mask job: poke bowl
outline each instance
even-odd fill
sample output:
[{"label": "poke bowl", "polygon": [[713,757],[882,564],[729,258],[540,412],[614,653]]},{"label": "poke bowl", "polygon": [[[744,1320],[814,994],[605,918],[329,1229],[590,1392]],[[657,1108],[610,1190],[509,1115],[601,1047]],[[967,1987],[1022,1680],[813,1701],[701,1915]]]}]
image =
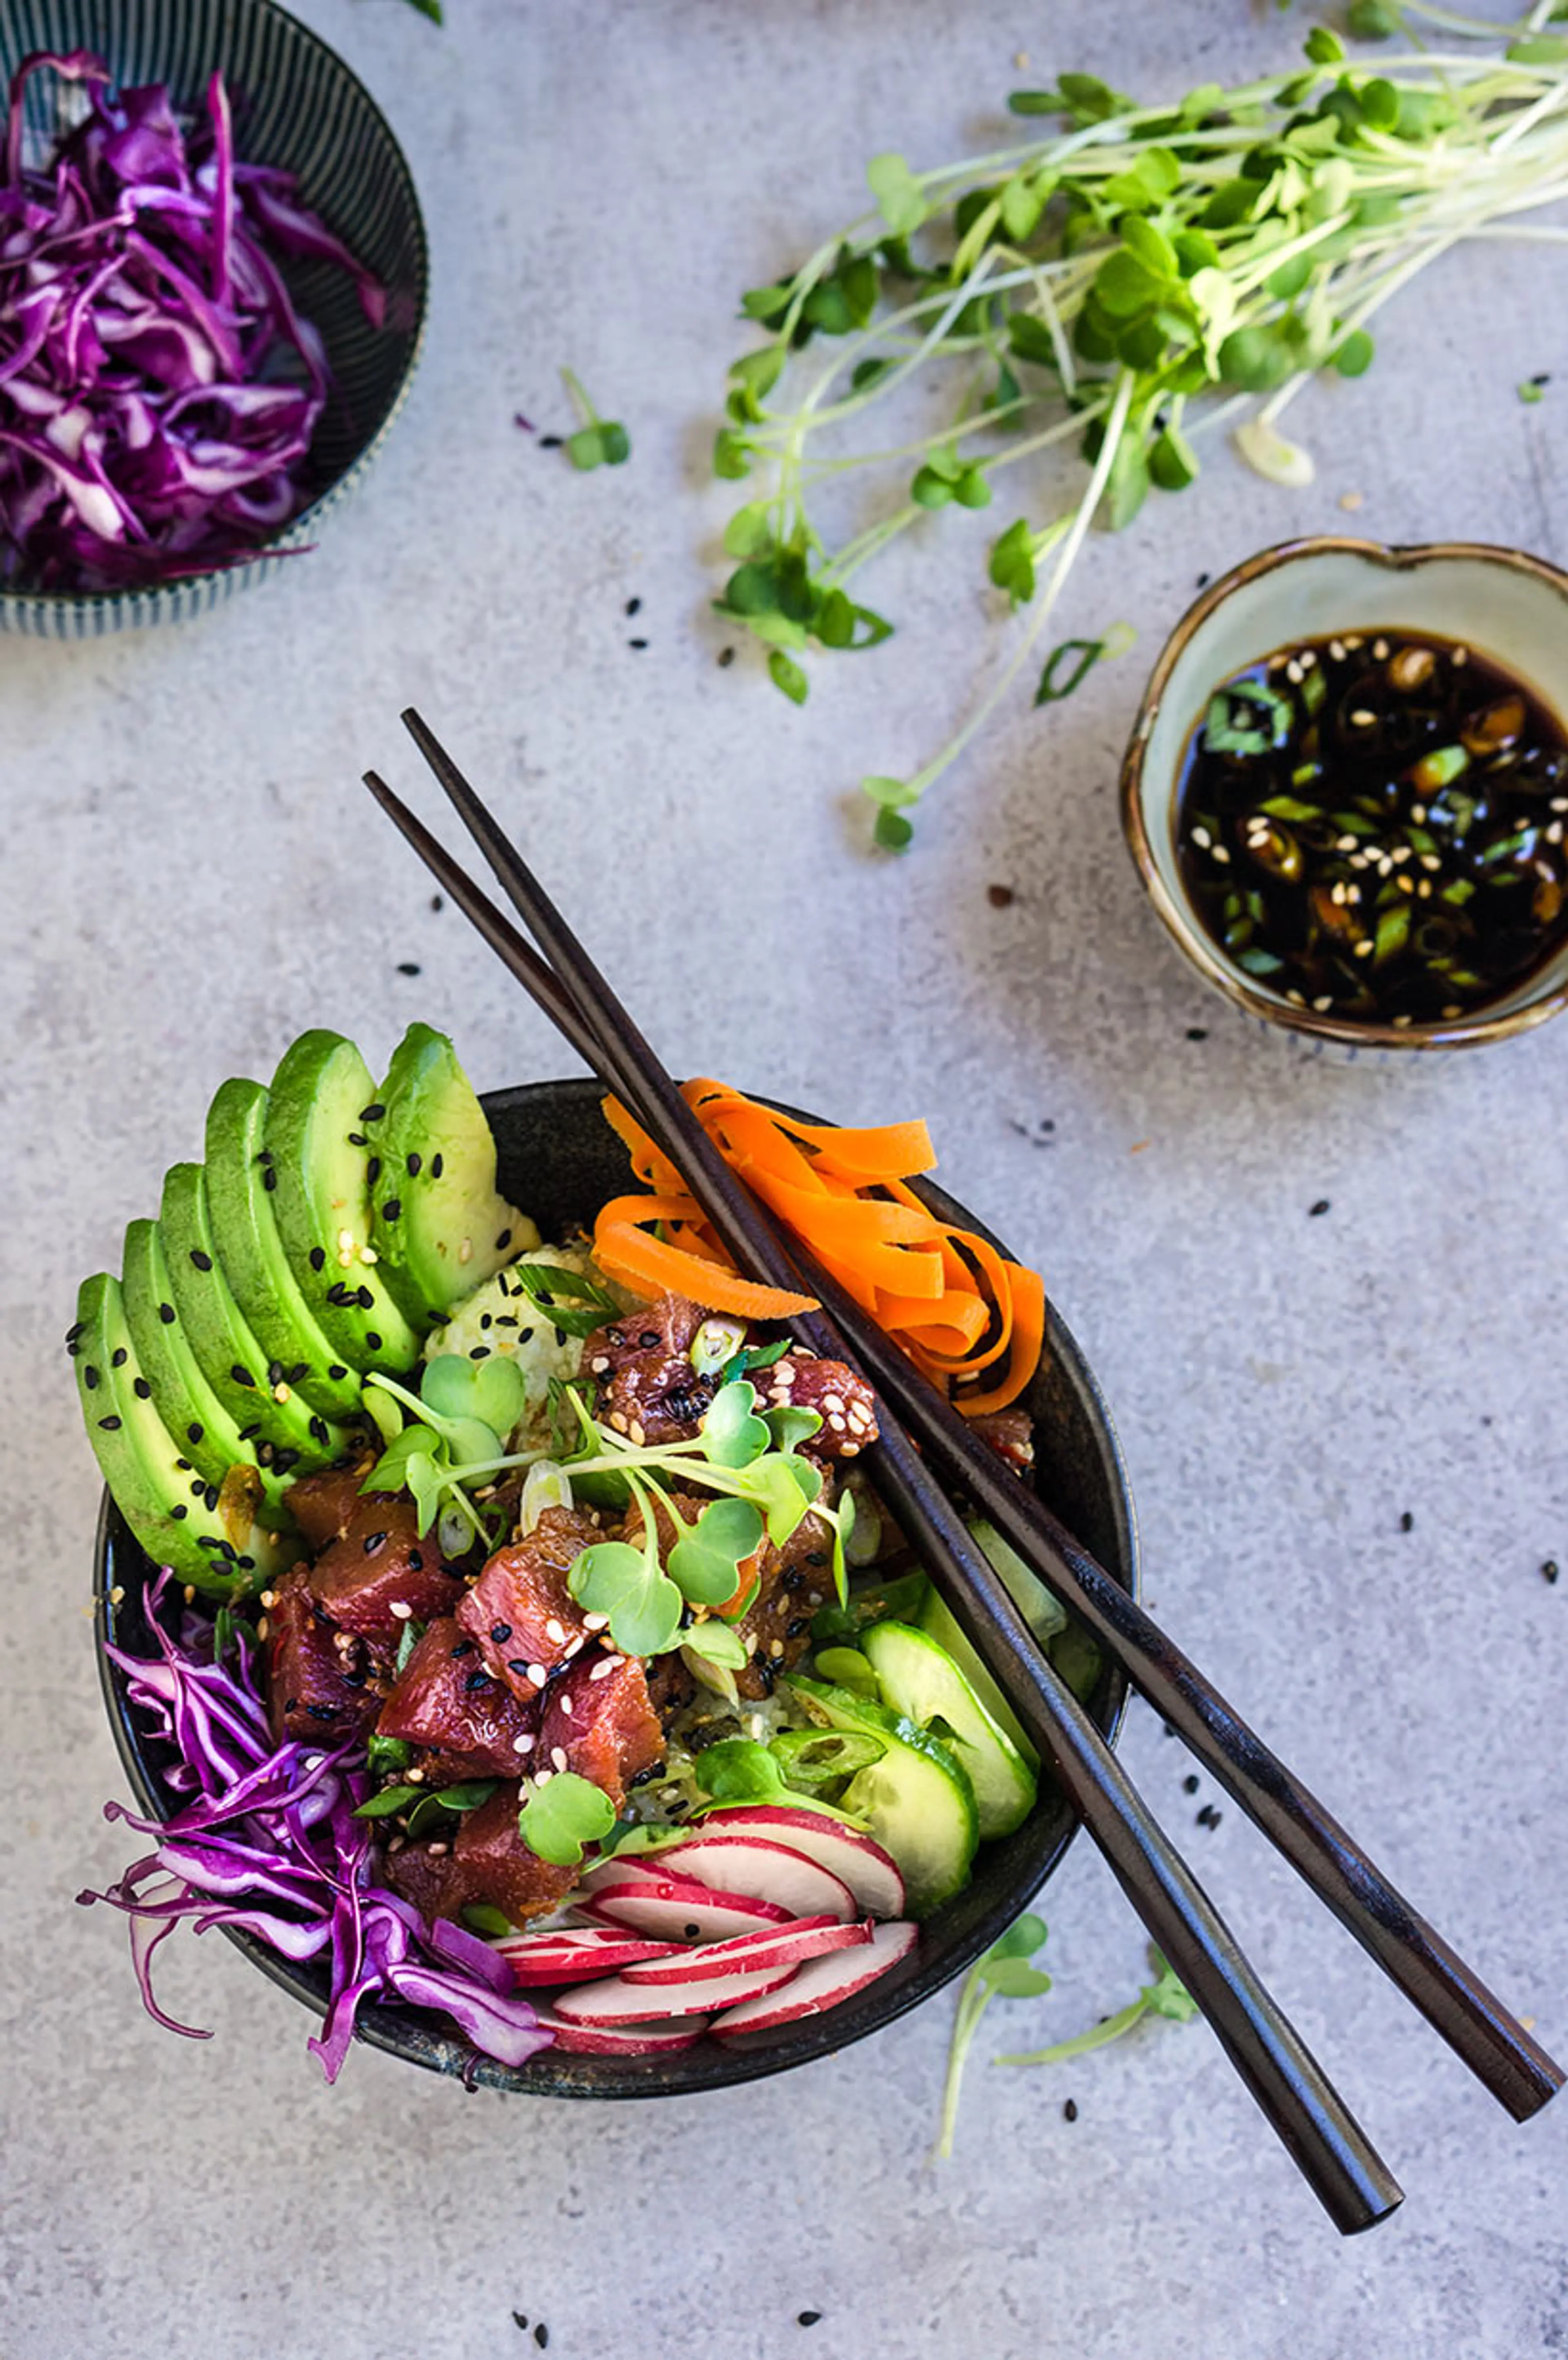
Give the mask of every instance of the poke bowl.
[{"label": "poke bowl", "polygon": [[[724,2038],[715,2033],[641,2052],[612,2040],[606,2053],[557,2043],[512,2064],[481,2052],[445,2015],[387,1998],[359,2007],[354,2038],[401,2060],[475,2084],[524,2094],[603,2098],[685,2094],[770,2075],[840,2049],[890,2023],[964,1971],[1008,1926],[1061,1862],[1076,1823],[1043,1769],[1021,1824],[974,1849],[966,1882],[920,1916],[892,1964],[833,2004]],[[1040,1366],[1019,1406],[1032,1428],[1035,1481],[1054,1510],[1128,1590],[1137,1589],[1137,1541],[1130,1495],[1115,1432],[1088,1364],[1063,1322],[1051,1311]],[[528,1212],[545,1240],[583,1231],[626,1184],[626,1150],[604,1121],[601,1089],[587,1079],[539,1082],[488,1095],[481,1102],[495,1142],[498,1190]],[[158,1655],[148,1611],[154,1566],[106,1491],[98,1525],[94,1576],[96,1644],[104,1700],[122,1764],[151,1833],[190,1801],[190,1779],[180,1785],[178,1751],[153,1729],[128,1666]],[[1085,1699],[1099,1729],[1114,1740],[1125,1700],[1121,1675],[1068,1625],[1050,1641],[1062,1675]],[[332,1988],[322,1959],[287,1959],[241,1925],[223,1928],[255,1965],[319,2016],[327,2012]],[[919,1192],[938,1218],[994,1239],[939,1189],[921,1182]],[[718,1806],[688,1833],[713,1835],[725,1818]],[[813,1636],[818,1680],[836,1677]],[[811,1796],[798,1792],[791,1800],[811,1809]],[[875,1586],[874,1572],[852,1579]]]},{"label": "poke bowl", "polygon": [[[363,479],[404,406],[425,335],[429,257],[419,206],[408,164],[387,122],[356,75],[315,33],[272,0],[143,6],[119,0],[7,0],[0,7],[0,63],[12,82],[10,169],[45,214],[36,258],[12,254],[10,274],[83,275],[66,343],[20,333],[16,284],[7,290],[7,431],[0,630],[74,640],[186,619],[275,574],[314,547],[326,518]],[[38,461],[53,467],[59,519],[48,516]],[[192,226],[164,232],[184,205]],[[43,425],[52,423],[58,453],[43,449]]]}]

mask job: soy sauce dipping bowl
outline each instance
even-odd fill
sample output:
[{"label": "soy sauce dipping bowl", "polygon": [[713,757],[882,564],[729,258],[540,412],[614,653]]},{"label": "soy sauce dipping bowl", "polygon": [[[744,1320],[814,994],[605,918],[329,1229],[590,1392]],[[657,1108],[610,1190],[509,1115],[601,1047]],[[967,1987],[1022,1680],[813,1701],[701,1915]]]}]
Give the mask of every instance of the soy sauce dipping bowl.
[{"label": "soy sauce dipping bowl", "polygon": [[1347,633],[1432,634],[1466,645],[1520,679],[1561,719],[1568,669],[1568,574],[1529,552],[1482,544],[1444,543],[1394,548],[1351,538],[1323,536],[1284,543],[1256,553],[1208,588],[1181,618],[1159,657],[1133,729],[1121,776],[1122,824],[1128,847],[1159,917],[1200,976],[1251,1021],[1294,1033],[1313,1054],[1334,1054],[1346,1060],[1481,1046],[1519,1034],[1547,1021],[1568,1004],[1568,945],[1509,990],[1451,1021],[1405,1027],[1303,1009],[1236,966],[1205,929],[1181,880],[1176,846],[1178,800],[1186,748],[1213,691],[1277,649]]},{"label": "soy sauce dipping bowl", "polygon": [[[542,2051],[518,2070],[479,2057],[441,2015],[371,2003],[359,2011],[359,2038],[407,2062],[500,2091],[578,2099],[683,2095],[768,2076],[845,2048],[909,2011],[969,1967],[1002,1933],[1062,1860],[1077,1824],[1047,1778],[1031,1817],[1010,1838],[981,1847],[970,1885],[924,1922],[915,1952],[860,1994],[824,2014],[724,2045],[710,2038],[675,2055],[623,2058]],[[1059,1514],[1129,1592],[1138,1590],[1138,1545],[1132,1502],[1118,1443],[1093,1373],[1065,1324],[1051,1311],[1042,1367],[1026,1401],[1035,1421],[1038,1487]],[[600,1085],[584,1079],[535,1083],[492,1095],[484,1101],[497,1142],[500,1188],[536,1218],[547,1240],[590,1222],[598,1207],[626,1186],[625,1151],[602,1119]],[[105,1640],[136,1657],[157,1652],[146,1622],[142,1592],[153,1568],[105,1493],[99,1520],[94,1565],[95,1631],[102,1687],[115,1743],[136,1799],[148,1816],[165,1821],[182,1802],[167,1782],[174,1749],[151,1736],[128,1701],[126,1677],[103,1652]],[[248,1935],[224,1931],[260,1972],[319,2015],[326,2013],[326,1975],[313,1965],[291,1966]],[[1114,1742],[1126,1698],[1120,1671],[1103,1662],[1089,1705],[1099,1728]],[[922,1190],[942,1218],[990,1234],[942,1191]]]},{"label": "soy sauce dipping bowl", "polygon": [[[317,34],[271,0],[0,0],[0,65],[8,78],[30,51],[87,49],[103,57],[119,86],[167,83],[180,115],[201,116],[211,72],[222,70],[233,110],[235,152],[244,162],[286,168],[298,174],[300,199],[380,281],[388,295],[385,326],[372,329],[347,273],[323,261],[280,258],[280,272],[300,312],[319,329],[334,385],[299,474],[306,500],[297,514],[239,562],[173,581],[103,592],[38,590],[22,578],[0,589],[0,631],[62,640],[93,639],[132,627],[168,627],[221,605],[236,593],[304,563],[329,515],[359,486],[403,410],[424,341],[430,269],[425,231],[410,170],[389,126],[358,77]],[[78,119],[78,90],[44,72],[29,82],[25,114],[28,159]]]}]

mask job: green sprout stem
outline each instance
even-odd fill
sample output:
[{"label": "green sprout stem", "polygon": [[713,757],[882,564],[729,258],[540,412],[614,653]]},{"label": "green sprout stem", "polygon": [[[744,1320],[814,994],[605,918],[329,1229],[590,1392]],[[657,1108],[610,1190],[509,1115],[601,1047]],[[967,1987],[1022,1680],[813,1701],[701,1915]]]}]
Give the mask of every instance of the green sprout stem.
[{"label": "green sprout stem", "polygon": [[1141,1994],[1120,2010],[1081,2033],[1033,2052],[1000,2054],[993,2062],[1014,2066],[1042,2066],[1066,2061],[1112,2043],[1131,2030],[1151,2010],[1148,1999]]}]

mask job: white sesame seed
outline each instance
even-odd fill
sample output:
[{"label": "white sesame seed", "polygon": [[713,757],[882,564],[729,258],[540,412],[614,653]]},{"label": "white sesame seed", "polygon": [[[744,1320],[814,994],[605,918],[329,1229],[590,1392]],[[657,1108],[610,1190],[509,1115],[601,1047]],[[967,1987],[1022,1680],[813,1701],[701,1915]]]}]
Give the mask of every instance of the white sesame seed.
[{"label": "white sesame seed", "polygon": [[597,1633],[608,1627],[609,1616],[600,1613],[590,1613],[583,1617],[585,1631],[589,1633]]},{"label": "white sesame seed", "polygon": [[1429,854],[1420,855],[1421,867],[1429,871],[1433,872],[1440,870],[1442,864],[1440,856]]},{"label": "white sesame seed", "polygon": [[1452,652],[1451,661],[1455,667],[1462,667],[1468,661],[1468,651],[1466,648],[1461,645],[1454,648]]},{"label": "white sesame seed", "polygon": [[833,1413],[843,1414],[846,1405],[842,1394],[835,1393],[828,1393],[822,1396],[821,1406],[824,1413]]},{"label": "white sesame seed", "polygon": [[1318,661],[1315,650],[1308,646],[1300,651],[1298,659],[1304,671],[1311,671]]},{"label": "white sesame seed", "polygon": [[1360,887],[1356,885],[1351,885],[1346,887],[1346,900],[1348,904],[1357,905],[1361,902],[1362,895]]},{"label": "white sesame seed", "polygon": [[1401,873],[1396,880],[1399,890],[1408,895],[1413,895],[1415,891],[1415,880],[1407,874]]},{"label": "white sesame seed", "polygon": [[627,1419],[624,1413],[616,1411],[610,1414],[607,1423],[615,1431],[625,1434],[627,1426]]},{"label": "white sesame seed", "polygon": [[590,1681],[595,1683],[609,1676],[615,1667],[618,1659],[614,1657],[605,1657],[593,1666],[589,1675]]},{"label": "white sesame seed", "polygon": [[[265,1609],[271,1609],[276,1605],[277,1601],[276,1592],[269,1589],[260,1592],[259,1603]],[[115,1593],[111,1592],[111,1596],[114,1597]]]},{"label": "white sesame seed", "polygon": [[338,1233],[338,1245],[341,1251],[354,1249],[356,1241],[352,1230],[343,1227]]},{"label": "white sesame seed", "polygon": [[1389,652],[1389,648],[1388,640],[1379,637],[1373,644],[1372,653],[1376,661],[1382,661],[1386,660]]},{"label": "white sesame seed", "polygon": [[847,1441],[843,1444],[839,1454],[842,1459],[848,1459],[859,1455],[861,1447],[859,1443],[853,1441]]},{"label": "white sesame seed", "polygon": [[1306,1003],[1303,995],[1297,989],[1291,989],[1287,990],[1285,995],[1288,1000],[1298,1007],[1305,1008]]},{"label": "white sesame seed", "polygon": [[547,1683],[548,1675],[544,1665],[531,1662],[527,1668],[527,1677],[533,1687],[541,1690]]},{"label": "white sesame seed", "polygon": [[548,1620],[545,1625],[547,1638],[555,1645],[564,1645],[567,1636],[563,1624],[557,1619],[552,1617]]},{"label": "white sesame seed", "polygon": [[1337,662],[1344,660],[1345,650],[1344,642],[1336,639],[1330,641],[1328,650],[1332,660]]},{"label": "white sesame seed", "polygon": [[1432,888],[1429,879],[1423,878],[1418,882],[1417,889],[1418,898],[1428,899],[1432,897]]},{"label": "white sesame seed", "polygon": [[1394,1015],[1392,1022],[1395,1029],[1405,1029],[1410,1026],[1413,1021],[1410,1015],[1404,1013]]},{"label": "white sesame seed", "polygon": [[1450,1021],[1459,1018],[1463,1013],[1463,1008],[1461,1004],[1454,1003],[1444,1007],[1442,1011],[1443,1017]]},{"label": "white sesame seed", "polygon": [[391,1602],[388,1610],[392,1616],[400,1621],[406,1621],[411,1618],[413,1609],[407,1601],[396,1601]]},{"label": "white sesame seed", "polygon": [[1216,845],[1212,847],[1212,856],[1215,862],[1224,865],[1228,865],[1231,858],[1229,850],[1222,846]]},{"label": "white sesame seed", "polygon": [[1314,1000],[1312,1004],[1314,1011],[1322,1013],[1329,1011],[1334,1006],[1332,995],[1323,995]]},{"label": "white sesame seed", "polygon": [[553,1769],[559,1772],[566,1770],[568,1764],[568,1756],[564,1748],[558,1745],[550,1749],[550,1760]]},{"label": "white sesame seed", "polygon": [[466,1265],[473,1256],[473,1246],[471,1238],[464,1237],[459,1246],[458,1258],[460,1264]]},{"label": "white sesame seed", "polygon": [[416,1785],[424,1783],[426,1774],[423,1768],[415,1766],[409,1769],[404,1774],[406,1782]]},{"label": "white sesame seed", "polygon": [[376,1250],[367,1244],[358,1249],[358,1258],[363,1265],[373,1266],[378,1262],[378,1255]]},{"label": "white sesame seed", "polygon": [[1300,660],[1292,659],[1285,666],[1287,679],[1294,684],[1299,684],[1303,677],[1303,670]]},{"label": "white sesame seed", "polygon": [[512,1750],[518,1755],[525,1755],[531,1752],[536,1742],[533,1733],[524,1732],[512,1741]]},{"label": "white sesame seed", "polygon": [[1373,712],[1366,708],[1357,708],[1350,714],[1349,718],[1352,725],[1357,727],[1365,727],[1374,726],[1377,716]]},{"label": "white sesame seed", "polygon": [[1359,958],[1368,957],[1372,955],[1375,945],[1372,939],[1367,938],[1356,945],[1355,950],[1355,956]]},{"label": "white sesame seed", "polygon": [[554,1774],[549,1768],[540,1770],[535,1774],[532,1783],[536,1788],[541,1786],[549,1781]]},{"label": "white sesame seed", "polygon": [[1202,849],[1210,849],[1212,839],[1208,831],[1201,826],[1195,826],[1192,832],[1192,841]]},{"label": "white sesame seed", "polygon": [[450,1849],[449,1845],[443,1841],[433,1841],[428,1847],[428,1853],[430,1857],[434,1858],[443,1857],[447,1854]]},{"label": "white sesame seed", "polygon": [[1554,813],[1568,813],[1568,797],[1555,797],[1551,800],[1549,808]]},{"label": "white sesame seed", "polygon": [[1392,849],[1389,858],[1397,865],[1408,862],[1412,856],[1412,847],[1407,845],[1401,845]]},{"label": "white sesame seed", "polygon": [[639,1421],[632,1419],[627,1429],[629,1439],[635,1447],[640,1448],[644,1446],[647,1440],[645,1428]]},{"label": "white sesame seed", "polygon": [[1344,906],[1346,901],[1348,889],[1343,882],[1335,882],[1331,889],[1331,901],[1337,906]]},{"label": "white sesame seed", "polygon": [[1345,649],[1348,651],[1356,651],[1364,643],[1363,635],[1357,634],[1352,635],[1347,633],[1345,637],[1344,643]]},{"label": "white sesame seed", "polygon": [[1560,820],[1552,820],[1548,825],[1545,831],[1545,840],[1553,846],[1560,845],[1563,840],[1563,823]]},{"label": "white sesame seed", "polygon": [[1410,817],[1415,825],[1423,825],[1427,816],[1426,806],[1419,803],[1412,805]]},{"label": "white sesame seed", "polygon": [[290,1388],[286,1382],[280,1382],[272,1388],[272,1397],[276,1403],[286,1404],[291,1397]]},{"label": "white sesame seed", "polygon": [[1354,854],[1358,848],[1358,839],[1355,835],[1345,834],[1336,838],[1334,847],[1338,851]]},{"label": "white sesame seed", "polygon": [[269,1633],[269,1624],[268,1618],[264,1615],[257,1620],[256,1632],[258,1640],[266,1641]]},{"label": "white sesame seed", "polygon": [[569,1720],[574,1719],[574,1708],[572,1695],[563,1688],[558,1697],[557,1701],[561,1716]]}]

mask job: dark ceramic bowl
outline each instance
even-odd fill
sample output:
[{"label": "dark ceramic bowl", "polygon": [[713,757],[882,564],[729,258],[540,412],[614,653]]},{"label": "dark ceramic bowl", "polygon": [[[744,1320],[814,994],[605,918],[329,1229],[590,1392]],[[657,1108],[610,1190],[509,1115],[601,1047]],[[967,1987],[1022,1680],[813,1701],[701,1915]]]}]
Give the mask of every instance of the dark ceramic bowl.
[{"label": "dark ceramic bowl", "polygon": [[[326,516],[359,484],[402,409],[423,340],[428,289],[427,241],[410,172],[388,125],[357,77],[318,36],[270,0],[0,0],[0,65],[8,78],[29,51],[87,49],[102,56],[121,86],[167,82],[182,115],[201,113],[211,72],[223,71],[233,111],[236,151],[245,161],[287,168],[298,175],[301,198],[388,290],[386,325],[372,329],[345,271],[318,261],[284,261],[282,272],[299,311],[321,331],[335,387],[301,471],[308,496],[305,508],[244,562],[174,583],[98,594],[35,591],[17,582],[0,593],[0,629],[54,639],[94,639],[130,626],[170,624],[219,605],[238,590],[272,576],[316,542]],[[40,73],[28,82],[25,115],[28,149],[47,148],[76,118],[77,87]]]},{"label": "dark ceramic bowl", "polygon": [[[687,2093],[763,2077],[834,2051],[892,2021],[966,1969],[1006,1928],[1062,1859],[1076,1823],[1049,1782],[1028,1822],[1008,1839],[981,1847],[971,1885],[923,1924],[917,1950],[863,1993],[825,2014],[725,2045],[708,2039],[672,2056],[631,2058],[542,2052],[518,2070],[479,2058],[442,2016],[376,2004],[360,2010],[360,2036],[373,2046],[420,2066],[506,2091],[572,2097],[633,2097]],[[1137,1539],[1131,1499],[1116,1435],[1093,1376],[1065,1326],[1051,1313],[1045,1362],[1028,1400],[1036,1422],[1039,1488],[1055,1510],[1127,1589],[1137,1589]],[[498,1142],[501,1188],[534,1216],[547,1240],[584,1222],[626,1183],[625,1151],[602,1119],[598,1084],[581,1080],[539,1083],[495,1094],[484,1101]],[[101,1651],[104,1636],[135,1655],[154,1653],[141,1606],[149,1564],[105,1494],[97,1539],[94,1588],[101,1679],[115,1741],[137,1801],[150,1816],[167,1819],[180,1805],[163,1778],[172,1750],[142,1732],[127,1702],[125,1677]],[[325,2009],[325,1975],[313,1966],[289,1966],[248,1935],[229,1937],[268,1976],[321,2015]],[[1100,1730],[1115,1738],[1126,1688],[1115,1667],[1102,1666],[1090,1705]],[[974,1217],[936,1188],[923,1190],[942,1217],[977,1229]]]}]

